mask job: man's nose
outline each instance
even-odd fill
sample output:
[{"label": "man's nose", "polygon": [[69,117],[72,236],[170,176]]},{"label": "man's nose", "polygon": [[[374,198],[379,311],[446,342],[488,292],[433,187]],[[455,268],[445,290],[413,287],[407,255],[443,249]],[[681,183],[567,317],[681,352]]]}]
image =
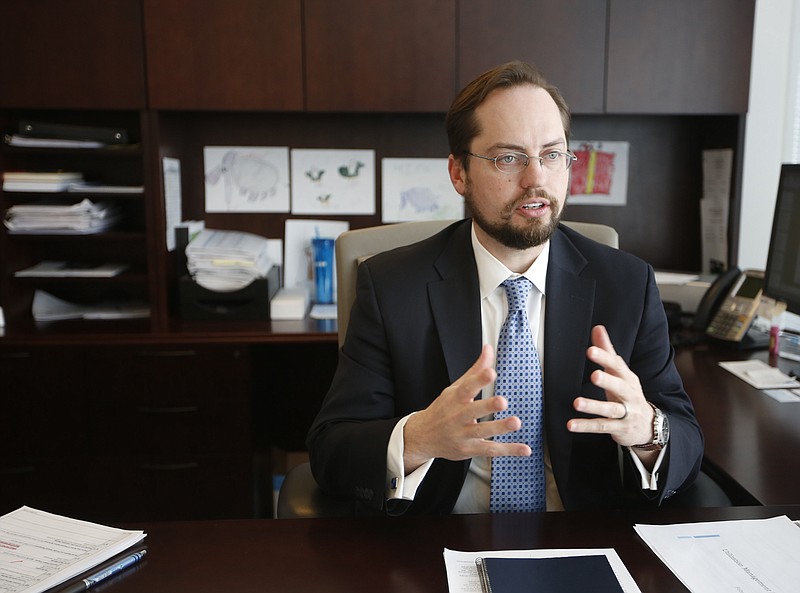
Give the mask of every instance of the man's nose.
[{"label": "man's nose", "polygon": [[527,167],[525,167],[521,173],[520,183],[521,183],[523,187],[539,187],[545,184],[548,173],[544,168],[540,159],[536,157],[530,157]]}]

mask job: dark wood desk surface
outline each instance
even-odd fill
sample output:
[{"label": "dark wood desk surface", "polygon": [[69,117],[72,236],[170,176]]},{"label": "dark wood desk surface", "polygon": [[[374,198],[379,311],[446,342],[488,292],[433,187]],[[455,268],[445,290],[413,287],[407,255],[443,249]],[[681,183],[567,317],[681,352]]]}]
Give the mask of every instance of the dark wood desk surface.
[{"label": "dark wood desk surface", "polygon": [[769,505],[800,503],[800,403],[780,403],[718,366],[720,361],[756,358],[782,368],[785,372],[798,367],[800,363],[778,358],[771,359],[766,351],[742,352],[711,345],[678,348],[676,364],[694,404],[697,416],[705,434],[705,458],[710,467],[720,470],[749,492],[758,503]]},{"label": "dark wood desk surface", "polygon": [[615,548],[643,593],[686,593],[686,588],[634,533],[634,523],[669,523],[773,517],[785,514],[794,519],[800,518],[800,506],[785,506],[589,513],[539,513],[512,515],[469,515],[433,517],[212,521],[155,523],[135,526],[147,531],[148,556],[142,563],[93,590],[99,593],[177,593],[197,593],[231,591],[239,593],[273,591],[303,593],[369,591],[413,593],[444,593],[448,590],[443,555],[444,547],[461,551],[550,548]]}]

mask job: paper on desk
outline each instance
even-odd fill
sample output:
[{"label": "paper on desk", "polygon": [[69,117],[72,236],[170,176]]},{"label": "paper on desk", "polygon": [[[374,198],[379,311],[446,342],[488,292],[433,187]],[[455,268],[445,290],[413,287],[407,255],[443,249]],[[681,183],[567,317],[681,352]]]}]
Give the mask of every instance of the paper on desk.
[{"label": "paper on desk", "polygon": [[639,535],[692,593],[765,593],[796,593],[800,582],[800,527],[785,516],[767,519],[660,525],[634,525]]},{"label": "paper on desk", "polygon": [[680,273],[656,270],[655,275],[656,281],[659,286],[664,285],[676,285],[681,286],[693,281],[699,280],[699,275],[695,274]]},{"label": "paper on desk", "polygon": [[610,548],[594,549],[556,549],[522,550],[468,552],[456,551],[445,548],[444,553],[449,593],[482,593],[480,581],[475,561],[477,557],[530,558],[545,558],[602,555],[606,557],[623,590],[627,593],[642,593],[638,587],[622,561],[614,549]]},{"label": "paper on desk", "polygon": [[781,372],[778,368],[772,367],[760,360],[747,360],[743,361],[736,361],[720,362],[719,366],[735,375],[749,384],[758,389],[768,389],[791,388],[800,387],[800,382],[793,378]]},{"label": "paper on desk", "polygon": [[44,591],[96,566],[138,543],[147,535],[143,532],[123,530],[52,514],[26,507],[21,508],[0,517],[0,591],[12,593],[36,593]]}]

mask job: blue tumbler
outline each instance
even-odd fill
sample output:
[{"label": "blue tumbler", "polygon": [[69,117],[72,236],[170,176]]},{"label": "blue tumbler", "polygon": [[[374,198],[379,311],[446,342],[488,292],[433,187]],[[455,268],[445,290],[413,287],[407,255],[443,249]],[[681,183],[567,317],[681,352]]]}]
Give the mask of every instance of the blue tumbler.
[{"label": "blue tumbler", "polygon": [[335,240],[331,238],[312,238],[314,270],[314,276],[316,297],[315,302],[321,304],[330,304],[334,302],[333,283],[333,266],[334,244]]}]

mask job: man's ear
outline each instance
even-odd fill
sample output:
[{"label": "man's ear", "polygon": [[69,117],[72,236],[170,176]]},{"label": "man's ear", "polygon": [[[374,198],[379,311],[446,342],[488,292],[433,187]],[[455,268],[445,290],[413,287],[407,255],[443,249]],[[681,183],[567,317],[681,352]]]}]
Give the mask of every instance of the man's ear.
[{"label": "man's ear", "polygon": [[464,195],[464,193],[466,182],[466,172],[463,167],[464,162],[463,158],[458,159],[451,153],[448,158],[448,170],[450,178],[454,188],[460,195]]}]

